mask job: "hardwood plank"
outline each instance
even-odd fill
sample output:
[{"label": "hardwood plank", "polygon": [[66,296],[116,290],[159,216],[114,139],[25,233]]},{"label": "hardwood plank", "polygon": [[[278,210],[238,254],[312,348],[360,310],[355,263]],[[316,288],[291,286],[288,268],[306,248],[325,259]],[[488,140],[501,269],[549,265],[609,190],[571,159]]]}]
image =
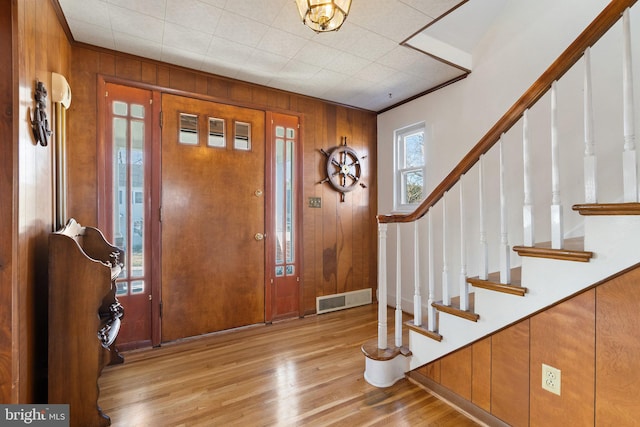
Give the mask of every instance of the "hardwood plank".
[{"label": "hardwood plank", "polygon": [[223,332],[177,342],[157,348],[126,353],[126,364],[105,368],[100,381],[101,394],[100,405],[111,416],[112,426],[173,425],[203,426],[220,425],[407,425],[474,426],[479,425],[405,378],[389,388],[380,389],[369,385],[362,377],[364,358],[359,347],[364,341],[374,338],[377,330],[377,305],[373,304],[352,309],[299,319]]}]

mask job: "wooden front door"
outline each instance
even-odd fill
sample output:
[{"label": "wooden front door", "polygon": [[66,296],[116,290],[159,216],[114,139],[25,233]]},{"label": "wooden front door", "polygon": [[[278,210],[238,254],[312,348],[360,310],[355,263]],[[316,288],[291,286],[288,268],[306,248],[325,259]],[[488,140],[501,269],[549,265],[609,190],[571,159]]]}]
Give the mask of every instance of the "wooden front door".
[{"label": "wooden front door", "polygon": [[166,94],[162,98],[162,151],[161,196],[162,322],[162,342],[261,322],[265,322],[264,257],[264,145],[265,126],[264,112]]}]

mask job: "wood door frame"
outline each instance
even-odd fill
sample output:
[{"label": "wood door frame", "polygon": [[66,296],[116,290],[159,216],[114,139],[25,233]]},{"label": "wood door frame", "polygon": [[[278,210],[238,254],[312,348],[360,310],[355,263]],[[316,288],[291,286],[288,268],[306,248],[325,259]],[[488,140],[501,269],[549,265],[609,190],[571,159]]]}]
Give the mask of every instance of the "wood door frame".
[{"label": "wood door frame", "polygon": [[298,135],[295,159],[296,163],[295,178],[297,186],[297,192],[295,211],[295,231],[296,235],[295,244],[297,251],[299,271],[298,316],[304,318],[304,279],[303,274],[304,248],[302,244],[303,218],[303,188],[304,167],[303,116],[289,112],[273,111],[266,111],[265,136],[265,192],[267,196],[265,202],[265,225],[267,235],[265,253],[265,322],[270,324],[273,320],[273,313],[272,309],[273,299],[273,271],[275,256],[273,240],[275,225],[275,217],[274,213],[275,207],[273,195],[275,187],[274,167],[275,141],[272,130],[273,113],[297,117],[298,123]]},{"label": "wood door frame", "polygon": [[[153,100],[152,117],[152,134],[151,159],[152,165],[151,178],[152,182],[151,197],[151,219],[150,232],[153,236],[151,248],[151,291],[153,296],[152,307],[152,346],[159,346],[161,342],[161,303],[162,299],[161,284],[161,214],[160,210],[162,190],[161,185],[161,100],[162,94],[180,95],[213,102],[260,110],[265,112],[265,194],[272,195],[273,183],[272,177],[273,166],[270,160],[273,154],[273,141],[271,133],[266,131],[270,125],[273,112],[297,117],[299,124],[296,179],[299,184],[296,228],[297,236],[296,243],[298,250],[300,272],[304,273],[304,247],[302,238],[304,218],[303,182],[304,172],[304,116],[298,112],[282,109],[266,110],[262,107],[249,103],[235,102],[229,99],[198,93],[174,89],[153,84],[139,82],[98,73],[96,89],[97,111],[97,178],[98,184],[96,206],[97,204],[98,228],[106,224],[105,211],[105,202],[107,195],[104,187],[105,179],[104,173],[106,166],[104,162],[105,138],[99,129],[104,129],[105,105],[103,96],[107,82],[151,91]],[[267,272],[267,260],[276,257],[270,244],[265,249],[265,323],[272,323],[272,304],[270,276]],[[271,212],[274,207],[271,198],[267,196],[265,202],[265,227],[273,227],[274,218]],[[300,274],[299,316],[304,317],[304,275]]]},{"label": "wood door frame", "polygon": [[150,91],[152,100],[151,113],[151,122],[150,161],[151,197],[149,234],[150,238],[150,261],[149,280],[151,287],[152,302],[151,307],[151,346],[159,346],[161,337],[161,292],[159,276],[160,260],[160,213],[159,204],[161,191],[160,184],[160,135],[161,131],[160,122],[160,101],[161,93],[157,87],[102,75],[98,75],[98,81],[96,86],[97,114],[97,153],[96,157],[97,181],[97,219],[98,227],[102,230],[109,230],[111,226],[109,222],[110,215],[107,211],[108,201],[111,195],[106,192],[110,185],[110,176],[108,160],[106,153],[107,142],[105,137],[106,121],[105,123],[106,111],[105,93],[107,84],[115,84]]}]

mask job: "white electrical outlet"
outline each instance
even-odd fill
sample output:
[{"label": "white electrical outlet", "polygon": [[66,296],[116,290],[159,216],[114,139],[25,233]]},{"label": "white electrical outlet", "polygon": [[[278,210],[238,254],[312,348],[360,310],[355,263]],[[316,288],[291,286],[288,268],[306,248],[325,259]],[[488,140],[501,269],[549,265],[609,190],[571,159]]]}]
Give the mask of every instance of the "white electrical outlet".
[{"label": "white electrical outlet", "polygon": [[543,363],[542,366],[542,388],[552,393],[559,395],[561,394],[561,370],[558,369]]}]

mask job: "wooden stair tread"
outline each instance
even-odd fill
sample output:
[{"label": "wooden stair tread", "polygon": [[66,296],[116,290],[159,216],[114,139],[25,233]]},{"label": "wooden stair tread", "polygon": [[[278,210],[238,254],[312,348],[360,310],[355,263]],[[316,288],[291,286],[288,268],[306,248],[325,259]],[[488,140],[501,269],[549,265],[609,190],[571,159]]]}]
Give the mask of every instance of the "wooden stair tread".
[{"label": "wooden stair tread", "polygon": [[514,246],[513,250],[521,256],[545,258],[581,262],[588,262],[593,256],[593,252],[588,251],[584,251],[584,237],[578,237],[564,240],[563,248],[559,249],[555,249],[551,248],[551,242],[536,243],[534,247],[526,246]]},{"label": "wooden stair tread", "polygon": [[451,305],[445,305],[440,302],[435,302],[431,305],[436,308],[438,311],[443,312],[463,318],[472,321],[477,322],[480,316],[474,312],[474,308],[475,296],[472,292],[469,295],[469,310],[460,310],[460,297],[455,297],[451,298]]},{"label": "wooden stair tread", "polygon": [[524,296],[527,292],[527,288],[521,286],[521,267],[516,267],[511,269],[511,279],[509,284],[504,284],[500,283],[500,273],[498,272],[489,273],[487,279],[481,279],[478,277],[472,277],[467,279],[468,282],[475,287],[520,296]]},{"label": "wooden stair tread", "polygon": [[572,206],[572,209],[580,214],[585,216],[602,215],[640,215],[640,203],[634,202],[629,203],[605,203],[583,204],[577,204]]},{"label": "wooden stair tread", "polygon": [[404,323],[409,329],[434,340],[440,342],[444,337],[435,331],[430,331],[422,325],[415,325],[413,320],[409,320]]}]

